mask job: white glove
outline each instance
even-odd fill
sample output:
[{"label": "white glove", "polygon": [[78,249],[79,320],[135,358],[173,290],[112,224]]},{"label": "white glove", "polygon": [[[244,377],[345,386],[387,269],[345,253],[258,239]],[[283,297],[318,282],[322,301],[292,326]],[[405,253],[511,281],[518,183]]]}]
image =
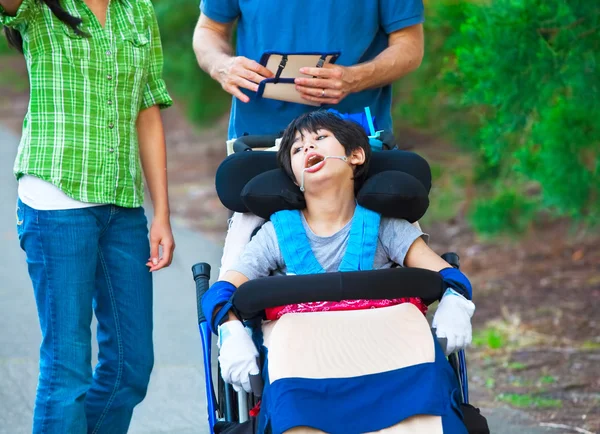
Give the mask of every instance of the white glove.
[{"label": "white glove", "polygon": [[432,322],[432,327],[436,329],[436,334],[438,338],[447,338],[447,344],[445,354],[448,355],[455,351],[466,348],[471,344],[472,338],[472,330],[471,319],[475,310],[475,306],[473,302],[467,299],[455,291],[449,288],[440,301]]},{"label": "white glove", "polygon": [[242,389],[251,394],[251,388],[249,375],[255,375],[260,372],[257,363],[258,352],[248,332],[240,321],[229,321],[218,327],[218,345],[220,350],[218,359],[220,364],[222,377],[225,382],[231,384],[238,393]]}]

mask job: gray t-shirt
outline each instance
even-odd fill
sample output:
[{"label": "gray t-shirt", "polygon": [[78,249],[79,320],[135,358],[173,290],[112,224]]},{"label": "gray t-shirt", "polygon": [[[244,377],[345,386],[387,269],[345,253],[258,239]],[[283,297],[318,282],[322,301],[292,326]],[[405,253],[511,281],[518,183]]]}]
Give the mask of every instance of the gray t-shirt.
[{"label": "gray t-shirt", "polygon": [[[286,274],[287,268],[280,250],[273,223],[268,220],[247,245],[233,269],[244,275],[250,280],[267,276],[271,274]],[[386,218],[382,217],[379,229],[378,242],[374,260],[373,269],[381,269],[390,268],[394,263],[403,266],[406,253],[415,240],[419,237],[423,237],[428,242],[428,236],[406,220]],[[330,236],[324,237],[315,235],[310,228],[303,214],[301,214],[303,225],[313,252],[318,262],[326,272],[334,272],[338,270],[344,256],[348,242],[352,220],[345,225],[341,230]]]}]

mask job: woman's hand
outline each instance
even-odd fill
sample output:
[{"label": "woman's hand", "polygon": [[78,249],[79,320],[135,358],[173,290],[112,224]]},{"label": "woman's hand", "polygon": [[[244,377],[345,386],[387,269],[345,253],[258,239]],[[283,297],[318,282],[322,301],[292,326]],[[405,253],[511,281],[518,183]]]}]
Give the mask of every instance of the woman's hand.
[{"label": "woman's hand", "polygon": [[335,105],[344,99],[349,94],[357,91],[357,80],[352,68],[327,63],[322,68],[312,67],[301,68],[299,72],[316,78],[300,77],[295,79],[296,89],[304,99],[321,104]]},{"label": "woman's hand", "polygon": [[[150,272],[157,271],[170,265],[172,261],[175,244],[169,219],[155,218],[152,223],[150,231],[150,238],[151,256],[146,265],[150,268]],[[162,246],[162,256],[159,256],[159,246]]]}]

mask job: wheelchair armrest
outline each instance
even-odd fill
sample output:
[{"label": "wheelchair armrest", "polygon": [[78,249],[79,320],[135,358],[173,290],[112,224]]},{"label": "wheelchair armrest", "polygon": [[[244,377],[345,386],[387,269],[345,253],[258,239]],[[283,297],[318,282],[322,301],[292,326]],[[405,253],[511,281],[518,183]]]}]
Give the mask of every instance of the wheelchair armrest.
[{"label": "wheelchair armrest", "polygon": [[293,304],[321,301],[334,301],[364,299],[372,300],[411,297],[420,297],[427,306],[441,298],[444,286],[440,274],[429,270],[414,268],[394,268],[381,270],[326,273],[314,275],[275,276],[252,280],[245,283],[236,290],[233,299],[233,304],[241,316],[246,319],[262,315],[263,309]]}]

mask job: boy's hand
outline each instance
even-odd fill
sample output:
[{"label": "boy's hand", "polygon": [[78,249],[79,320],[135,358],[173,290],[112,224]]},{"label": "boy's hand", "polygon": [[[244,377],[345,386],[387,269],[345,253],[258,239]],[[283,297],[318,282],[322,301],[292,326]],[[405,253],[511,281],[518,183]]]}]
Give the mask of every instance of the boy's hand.
[{"label": "boy's hand", "polygon": [[219,359],[221,370],[221,375],[225,382],[231,384],[238,393],[243,388],[246,392],[252,393],[249,376],[259,374],[259,369],[257,362],[258,352],[251,338],[242,323],[238,320],[233,320],[222,324],[218,329]]},{"label": "boy's hand", "polygon": [[447,344],[445,353],[448,355],[455,351],[466,348],[471,344],[472,338],[472,333],[471,318],[475,310],[475,305],[471,301],[449,288],[442,298],[432,321],[432,327],[436,329],[436,334],[438,338],[447,338]]}]

